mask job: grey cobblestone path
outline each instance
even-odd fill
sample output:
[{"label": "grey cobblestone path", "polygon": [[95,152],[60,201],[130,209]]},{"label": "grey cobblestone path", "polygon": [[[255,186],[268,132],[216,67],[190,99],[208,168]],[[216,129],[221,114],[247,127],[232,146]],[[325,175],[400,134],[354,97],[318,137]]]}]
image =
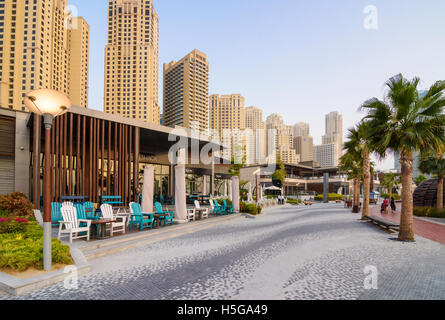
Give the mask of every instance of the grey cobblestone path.
[{"label": "grey cobblestone path", "polygon": [[[416,243],[401,243],[392,239],[396,237],[362,221],[338,204],[320,204],[312,207],[288,207],[277,209],[258,219],[239,219],[230,223],[163,241],[92,261],[93,269],[91,273],[79,278],[78,289],[65,289],[63,283],[33,292],[19,299],[221,299],[445,299],[445,246],[419,237]],[[365,266],[376,266],[378,271],[378,290],[364,290]],[[9,296],[0,294],[0,299],[14,299]]]}]

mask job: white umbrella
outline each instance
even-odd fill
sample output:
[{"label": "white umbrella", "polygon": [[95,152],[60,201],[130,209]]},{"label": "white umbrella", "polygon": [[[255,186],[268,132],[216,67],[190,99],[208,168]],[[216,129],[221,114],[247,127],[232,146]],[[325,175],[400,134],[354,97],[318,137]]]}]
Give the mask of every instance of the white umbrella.
[{"label": "white umbrella", "polygon": [[232,205],[233,203],[234,212],[239,212],[240,210],[240,203],[239,184],[239,177],[235,176],[233,177],[232,178]]},{"label": "white umbrella", "polygon": [[205,174],[203,177],[202,191],[202,195],[205,196],[207,195],[207,177]]},{"label": "white umbrella", "polygon": [[141,207],[143,212],[148,213],[154,212],[153,211],[153,207],[154,185],[154,167],[152,166],[146,166],[144,169],[143,189],[142,192],[142,205]]},{"label": "white umbrella", "polygon": [[175,218],[181,221],[186,221],[187,219],[186,193],[185,172],[185,165],[177,165],[175,168],[175,207],[176,211]]},{"label": "white umbrella", "polygon": [[252,202],[253,200],[252,190],[252,186],[250,182],[248,184],[248,202]]}]

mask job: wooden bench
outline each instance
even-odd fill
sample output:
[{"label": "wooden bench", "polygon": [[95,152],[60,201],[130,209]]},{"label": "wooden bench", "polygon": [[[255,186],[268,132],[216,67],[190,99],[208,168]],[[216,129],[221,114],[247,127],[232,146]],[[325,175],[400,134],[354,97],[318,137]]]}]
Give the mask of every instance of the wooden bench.
[{"label": "wooden bench", "polygon": [[400,229],[400,225],[391,221],[378,217],[374,216],[367,216],[366,218],[372,222],[372,223],[383,227],[389,230],[395,229],[396,230]]},{"label": "wooden bench", "polygon": [[303,202],[305,206],[309,206],[307,205],[312,206],[314,203],[310,201],[309,201],[305,201]]}]

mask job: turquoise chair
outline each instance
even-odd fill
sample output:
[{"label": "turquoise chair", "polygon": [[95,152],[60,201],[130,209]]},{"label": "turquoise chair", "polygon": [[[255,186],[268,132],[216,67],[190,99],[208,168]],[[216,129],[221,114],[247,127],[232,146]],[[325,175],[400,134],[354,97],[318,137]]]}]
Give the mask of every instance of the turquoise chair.
[{"label": "turquoise chair", "polygon": [[214,213],[215,215],[219,213],[221,215],[225,215],[226,213],[226,208],[218,203],[218,202],[215,198],[214,203],[215,207],[214,209]]},{"label": "turquoise chair", "polygon": [[[84,205],[85,210],[87,213],[87,219],[92,220],[99,220],[100,218],[100,214],[96,214],[95,210],[95,206],[93,202],[86,202],[82,205]],[[88,209],[90,210],[87,210]]]},{"label": "turquoise chair", "polygon": [[61,221],[63,220],[62,216],[61,211],[62,204],[57,202],[53,202],[52,204],[51,202],[51,218],[52,226],[57,226],[59,225],[59,221]]},{"label": "turquoise chair", "polygon": [[172,211],[164,211],[160,202],[156,202],[155,205],[156,213],[161,214],[168,214],[168,216],[161,217],[159,218],[160,222],[163,222],[165,226],[169,224],[173,225],[174,212]]},{"label": "turquoise chair", "polygon": [[139,228],[142,232],[144,228],[148,228],[152,229],[153,225],[154,217],[152,213],[142,213],[142,212],[140,204],[132,202],[130,206],[132,213],[130,218],[129,229],[131,231],[133,225],[137,225]]},{"label": "turquoise chair", "polygon": [[227,214],[232,214],[234,213],[234,209],[233,205],[228,205],[226,200],[224,198],[223,203],[224,203],[224,207],[226,211]]}]

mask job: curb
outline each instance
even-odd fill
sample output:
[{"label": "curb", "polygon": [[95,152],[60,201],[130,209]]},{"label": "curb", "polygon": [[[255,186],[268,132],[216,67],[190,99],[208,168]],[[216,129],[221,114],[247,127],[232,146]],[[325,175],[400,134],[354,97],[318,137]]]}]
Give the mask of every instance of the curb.
[{"label": "curb", "polygon": [[[69,277],[73,270],[60,269],[46,274],[26,279],[22,279],[0,272],[0,290],[14,296],[19,296],[63,281]],[[70,246],[71,255],[75,264],[67,267],[74,267],[78,276],[88,273],[91,269],[91,265],[87,261],[83,253],[78,249]]]}]

